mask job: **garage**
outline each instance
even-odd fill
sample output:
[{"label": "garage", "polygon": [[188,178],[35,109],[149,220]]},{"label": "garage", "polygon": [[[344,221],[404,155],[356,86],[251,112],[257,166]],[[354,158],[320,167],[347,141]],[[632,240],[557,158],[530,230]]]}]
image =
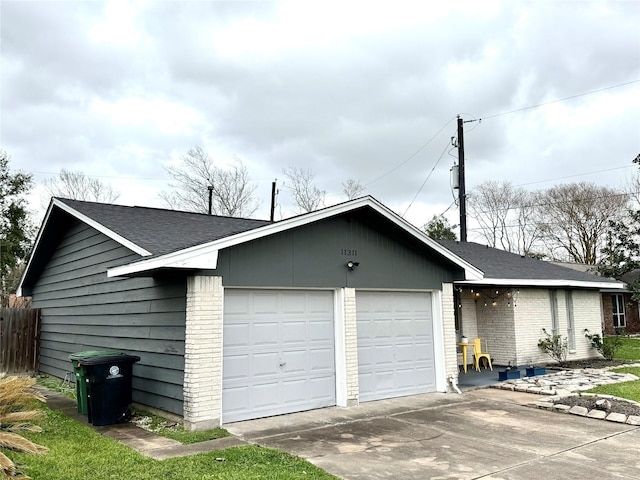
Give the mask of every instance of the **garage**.
[{"label": "garage", "polygon": [[436,387],[433,329],[432,302],[431,294],[427,292],[404,292],[356,291],[356,308],[360,401],[369,401],[435,391]]},{"label": "garage", "polygon": [[224,296],[223,356],[223,381],[222,406],[224,422],[230,422],[326,407],[336,405],[334,337],[334,303],[332,291],[248,289],[226,289]]}]

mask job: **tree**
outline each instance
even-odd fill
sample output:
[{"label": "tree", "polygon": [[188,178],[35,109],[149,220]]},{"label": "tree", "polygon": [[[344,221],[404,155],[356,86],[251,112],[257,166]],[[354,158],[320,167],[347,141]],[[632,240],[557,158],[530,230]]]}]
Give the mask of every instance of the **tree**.
[{"label": "tree", "polygon": [[478,222],[480,229],[480,234],[489,246],[524,255],[531,255],[541,235],[540,229],[534,219],[534,207],[536,195],[521,188],[516,188],[509,182],[488,181],[479,185],[471,191],[468,197],[468,206],[469,216],[473,218]]},{"label": "tree", "polygon": [[28,215],[26,196],[33,186],[32,176],[21,172],[11,173],[9,168],[10,156],[4,151],[0,150],[0,307],[8,306],[9,293],[14,293],[15,289],[9,286],[8,278],[25,260],[29,252],[34,231]]},{"label": "tree", "polygon": [[342,181],[343,191],[348,200],[352,200],[358,197],[365,191],[365,187],[358,181],[354,179],[350,178],[343,182]]},{"label": "tree", "polygon": [[211,187],[211,210],[215,215],[242,217],[249,217],[254,214],[258,207],[258,202],[253,198],[257,186],[250,181],[248,172],[241,159],[236,157],[233,164],[227,169],[216,166],[213,159],[200,147],[194,147],[181,157],[181,164],[177,166],[172,166],[165,168],[175,182],[169,185],[175,190],[167,192],[163,192],[159,195],[165,202],[169,208],[205,213],[209,211],[209,187]]},{"label": "tree", "polygon": [[44,185],[51,197],[60,197],[79,200],[112,203],[121,195],[109,185],[104,183],[99,180],[88,177],[82,172],[73,172],[63,169],[56,178],[47,180]]},{"label": "tree", "polygon": [[317,210],[324,205],[324,201],[326,192],[317,188],[314,183],[315,173],[310,169],[306,169],[294,167],[289,167],[282,170],[289,183],[285,183],[284,187],[289,189],[292,193],[293,197],[295,203],[302,212],[311,212]]},{"label": "tree", "polygon": [[[597,271],[606,277],[618,278],[629,272],[640,269],[640,210],[628,210],[626,218],[615,220],[609,220],[605,244],[601,251],[601,256],[597,265]],[[632,298],[636,301],[640,301],[640,277],[630,286],[633,293]],[[640,165],[640,155],[632,161]]]},{"label": "tree", "polygon": [[552,187],[540,196],[538,208],[538,220],[544,241],[553,255],[579,263],[595,265],[598,259],[598,253],[604,247],[610,220],[615,222],[621,219],[627,209],[628,195],[613,189],[599,186],[590,183],[582,182]]},{"label": "tree", "polygon": [[423,229],[427,235],[431,238],[435,240],[456,240],[456,235],[451,226],[446,218],[442,216],[438,216],[434,215],[430,221],[423,226]]}]

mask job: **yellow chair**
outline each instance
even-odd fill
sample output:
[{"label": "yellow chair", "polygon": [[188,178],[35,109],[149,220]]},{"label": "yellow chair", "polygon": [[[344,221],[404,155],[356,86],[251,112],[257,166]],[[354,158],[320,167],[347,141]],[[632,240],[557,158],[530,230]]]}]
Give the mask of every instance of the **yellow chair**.
[{"label": "yellow chair", "polygon": [[485,367],[487,363],[492,372],[492,367],[491,358],[490,354],[486,352],[487,346],[486,339],[484,343],[485,349],[484,353],[482,350],[482,342],[480,338],[474,338],[474,366],[478,372],[480,369],[480,362],[484,359]]}]

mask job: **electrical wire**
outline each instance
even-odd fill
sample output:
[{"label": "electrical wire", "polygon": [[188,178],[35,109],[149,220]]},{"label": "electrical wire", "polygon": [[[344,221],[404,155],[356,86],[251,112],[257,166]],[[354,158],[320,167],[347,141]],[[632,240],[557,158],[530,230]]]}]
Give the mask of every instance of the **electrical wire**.
[{"label": "electrical wire", "polygon": [[363,186],[367,187],[376,182],[389,175],[408,162],[416,156],[434,140],[452,121],[456,119],[456,117],[453,117],[445,123],[429,140],[421,146],[411,155],[406,159],[385,173],[378,177],[368,182]]},{"label": "electrical wire", "polygon": [[402,215],[404,217],[422,190],[428,180],[433,173],[435,169],[447,150],[449,145],[448,141],[445,147],[432,168],[428,174],[424,181],[418,190]]},{"label": "electrical wire", "polygon": [[569,100],[609,90],[626,86],[640,82],[640,78],[632,81],[627,82],[602,88],[554,100],[520,108],[513,110],[496,114],[481,117],[480,121],[499,117],[523,111]]}]

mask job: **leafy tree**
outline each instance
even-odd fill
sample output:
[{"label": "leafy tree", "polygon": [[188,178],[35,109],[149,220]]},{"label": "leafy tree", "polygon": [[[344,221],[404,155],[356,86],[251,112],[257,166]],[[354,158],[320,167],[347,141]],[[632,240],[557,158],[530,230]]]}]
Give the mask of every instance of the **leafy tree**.
[{"label": "leafy tree", "polygon": [[311,212],[317,210],[323,206],[326,194],[326,191],[320,190],[314,183],[315,173],[310,169],[306,169],[295,167],[289,167],[282,170],[288,181],[284,186],[292,192],[294,202],[302,212]]},{"label": "leafy tree", "polygon": [[214,164],[214,160],[200,147],[195,147],[187,151],[186,155],[182,156],[180,165],[165,168],[176,183],[170,184],[174,191],[162,192],[160,196],[169,208],[180,209],[203,213],[207,213],[209,208],[209,191],[211,187],[212,213],[224,216],[248,217],[254,214],[258,207],[257,202],[254,198],[254,193],[257,187],[250,180],[248,172],[241,159],[236,157],[234,164],[227,169],[220,168]]},{"label": "leafy tree", "polygon": [[13,174],[9,168],[10,156],[4,151],[0,150],[0,307],[8,305],[9,294],[15,292],[15,285],[9,285],[8,279],[11,273],[15,271],[26,258],[30,248],[34,230],[28,214],[26,197],[33,185],[32,175],[19,172]]},{"label": "leafy tree", "polygon": [[423,226],[423,229],[430,238],[437,240],[456,240],[456,235],[448,221],[445,217],[434,215],[430,221]]},{"label": "leafy tree", "polygon": [[[606,242],[601,251],[601,256],[597,266],[598,272],[604,276],[618,278],[627,273],[640,269],[640,210],[628,210],[626,218],[609,220],[606,235]],[[636,301],[640,301],[640,275],[630,286],[633,292],[632,298]],[[640,165],[640,154],[632,162]]]},{"label": "leafy tree", "polygon": [[56,178],[47,180],[44,185],[48,193],[52,197],[60,197],[79,200],[102,202],[110,203],[115,201],[121,195],[109,185],[104,183],[99,180],[88,177],[82,172],[74,172],[62,169]]}]

